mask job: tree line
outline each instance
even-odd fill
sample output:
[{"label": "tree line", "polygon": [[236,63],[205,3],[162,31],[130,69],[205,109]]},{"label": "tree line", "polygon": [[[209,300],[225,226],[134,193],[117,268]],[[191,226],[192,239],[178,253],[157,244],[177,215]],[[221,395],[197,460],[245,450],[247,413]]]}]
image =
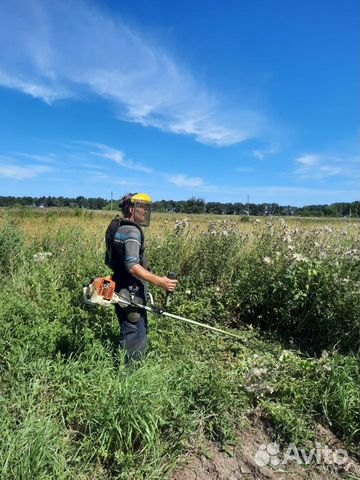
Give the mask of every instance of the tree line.
[{"label": "tree line", "polygon": [[[360,217],[360,202],[342,202],[330,204],[318,205],[310,205],[302,207],[286,206],[279,205],[276,203],[262,203],[260,204],[235,202],[237,203],[206,202],[202,199],[193,197],[189,199],[181,201],[169,200],[161,200],[153,203],[153,211],[169,213],[176,213],[195,214],[204,213],[233,215],[274,216],[330,217]],[[84,208],[94,210],[118,210],[118,205],[117,201],[110,201],[99,197],[95,198],[87,198],[80,196],[75,198],[46,196],[36,197],[26,196],[22,197],[4,196],[0,196],[0,207],[11,207],[18,206],[44,208],[53,207]]]},{"label": "tree line", "polygon": [[21,197],[5,196],[0,196],[0,207],[26,206],[35,207],[58,207],[81,208],[85,208],[95,210],[99,210],[103,209],[108,205],[109,201],[99,197],[97,198],[86,198],[82,196],[75,197],[77,198],[46,196],[37,197],[25,196]]},{"label": "tree line", "polygon": [[154,210],[161,212],[201,213],[236,215],[271,216],[289,216],[322,217],[360,217],[360,202],[341,202],[328,205],[310,205],[302,207],[297,207],[288,205],[282,206],[275,203],[262,203],[260,204],[235,202],[237,203],[210,202],[206,202],[202,199],[194,197],[184,201],[162,200],[154,203]]}]

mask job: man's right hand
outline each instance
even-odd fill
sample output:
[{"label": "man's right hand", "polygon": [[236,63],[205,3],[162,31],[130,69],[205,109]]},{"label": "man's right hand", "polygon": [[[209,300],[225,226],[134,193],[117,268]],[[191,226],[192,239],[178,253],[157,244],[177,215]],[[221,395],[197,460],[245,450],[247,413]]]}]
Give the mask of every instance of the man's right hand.
[{"label": "man's right hand", "polygon": [[169,278],[165,276],[163,277],[159,277],[159,281],[158,286],[164,289],[165,291],[172,292],[174,291],[178,283],[178,280],[174,279],[169,279]]}]

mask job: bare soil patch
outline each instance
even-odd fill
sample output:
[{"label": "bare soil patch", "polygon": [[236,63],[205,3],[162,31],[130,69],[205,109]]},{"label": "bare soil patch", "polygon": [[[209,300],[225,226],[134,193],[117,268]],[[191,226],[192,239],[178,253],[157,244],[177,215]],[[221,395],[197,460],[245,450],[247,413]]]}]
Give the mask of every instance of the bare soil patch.
[{"label": "bare soil patch", "polygon": [[[203,440],[200,447],[193,448],[184,458],[180,465],[173,473],[171,480],[267,480],[301,479],[322,480],[349,478],[353,479],[360,478],[360,465],[358,460],[350,455],[344,464],[336,465],[317,464],[315,457],[311,464],[298,464],[293,460],[288,461],[287,464],[282,464],[283,450],[279,452],[280,465],[268,465],[260,466],[256,455],[264,446],[276,442],[257,413],[246,426],[238,430],[234,444],[223,447],[216,443]],[[323,446],[327,445],[333,451],[345,448],[332,432],[319,425],[317,431],[317,441]],[[270,457],[265,453],[264,461]]]}]

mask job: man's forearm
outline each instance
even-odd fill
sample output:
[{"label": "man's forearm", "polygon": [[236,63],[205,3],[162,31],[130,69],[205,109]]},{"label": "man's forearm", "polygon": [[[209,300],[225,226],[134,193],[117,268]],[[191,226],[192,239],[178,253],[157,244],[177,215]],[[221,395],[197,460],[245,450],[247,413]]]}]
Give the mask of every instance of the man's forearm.
[{"label": "man's forearm", "polygon": [[174,291],[179,280],[169,278],[164,276],[162,277],[156,275],[142,267],[140,264],[135,264],[130,268],[129,273],[134,276],[141,280],[149,282],[157,286],[162,288],[167,291]]},{"label": "man's forearm", "polygon": [[161,281],[162,281],[161,277],[160,277],[145,269],[145,268],[138,264],[134,265],[130,268],[129,273],[134,276],[140,279],[151,283],[157,286],[161,286]]}]

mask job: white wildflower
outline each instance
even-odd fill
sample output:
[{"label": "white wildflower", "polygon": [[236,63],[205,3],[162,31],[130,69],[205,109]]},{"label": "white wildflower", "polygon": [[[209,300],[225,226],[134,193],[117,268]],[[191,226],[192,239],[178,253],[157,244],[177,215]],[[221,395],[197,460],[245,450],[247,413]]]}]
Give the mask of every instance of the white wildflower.
[{"label": "white wildflower", "polygon": [[208,231],[211,235],[215,235],[217,233],[216,222],[212,221],[209,221],[209,224]]},{"label": "white wildflower", "polygon": [[187,289],[185,292],[186,295],[191,295],[191,290]]},{"label": "white wildflower", "polygon": [[272,261],[270,257],[266,256],[264,257],[263,258],[263,262],[268,265],[272,263]]},{"label": "white wildflower", "polygon": [[46,260],[48,258],[52,256],[52,253],[50,252],[39,252],[33,255],[33,257],[34,261],[38,262],[42,262]]},{"label": "white wildflower", "polygon": [[298,253],[294,253],[292,257],[295,262],[309,262],[309,259],[303,255]]},{"label": "white wildflower", "polygon": [[360,252],[356,249],[354,249],[352,250],[347,251],[343,254],[346,256],[352,258],[357,258],[359,253]]},{"label": "white wildflower", "polygon": [[245,391],[249,393],[253,393],[255,391],[256,387],[257,386],[251,385],[245,385],[244,388]]},{"label": "white wildflower", "polygon": [[283,350],[279,358],[279,360],[281,363],[284,359],[285,358],[289,356],[290,356],[291,352],[290,354],[290,351],[287,350]]},{"label": "white wildflower", "polygon": [[256,377],[260,377],[266,374],[267,373],[267,369],[263,368],[253,368],[252,370],[252,374]]},{"label": "white wildflower", "polygon": [[185,218],[181,220],[176,220],[175,225],[175,232],[177,235],[183,232],[185,229],[189,224],[189,220],[186,218]]}]

